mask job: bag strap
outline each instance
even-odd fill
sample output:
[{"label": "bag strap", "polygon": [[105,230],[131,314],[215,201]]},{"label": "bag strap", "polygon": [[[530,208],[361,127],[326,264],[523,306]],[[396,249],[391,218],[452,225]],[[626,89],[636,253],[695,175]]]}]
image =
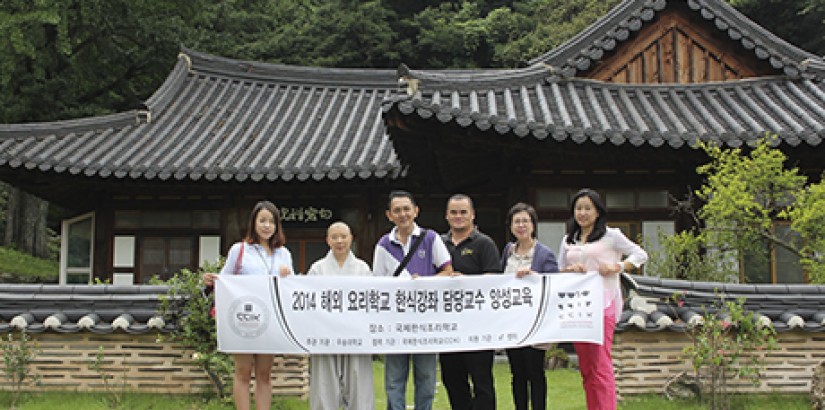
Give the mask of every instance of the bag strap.
[{"label": "bag strap", "polygon": [[241,268],[242,259],[244,251],[244,246],[245,244],[242,240],[240,243],[240,248],[238,257],[236,261],[235,267],[234,274],[240,274]]},{"label": "bag strap", "polygon": [[392,276],[399,276],[400,274],[409,262],[412,256],[415,252],[421,242],[428,232],[428,229],[422,229],[422,234],[416,237],[409,250],[398,266]]}]

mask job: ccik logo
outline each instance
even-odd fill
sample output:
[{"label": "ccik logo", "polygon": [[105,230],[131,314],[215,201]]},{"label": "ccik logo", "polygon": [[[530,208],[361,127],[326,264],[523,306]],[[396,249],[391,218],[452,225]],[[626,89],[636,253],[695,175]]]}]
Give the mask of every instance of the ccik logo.
[{"label": "ccik logo", "polygon": [[230,306],[229,313],[229,321],[231,329],[239,336],[246,338],[254,338],[260,336],[267,328],[269,321],[269,313],[267,309],[267,305],[259,298],[252,296],[247,296],[234,300]]}]

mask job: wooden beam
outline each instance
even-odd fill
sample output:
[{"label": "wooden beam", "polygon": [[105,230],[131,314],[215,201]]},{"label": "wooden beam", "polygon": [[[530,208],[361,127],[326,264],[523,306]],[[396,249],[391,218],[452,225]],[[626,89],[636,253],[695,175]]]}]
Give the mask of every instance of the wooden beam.
[{"label": "wooden beam", "polygon": [[778,73],[767,62],[757,59],[750,50],[745,50],[739,43],[732,40],[715,28],[711,23],[678,8],[664,11],[655,20],[613,51],[609,53],[588,72],[581,74],[585,77],[605,81],[640,83],[681,83],[715,81],[746,78],[774,74]]}]

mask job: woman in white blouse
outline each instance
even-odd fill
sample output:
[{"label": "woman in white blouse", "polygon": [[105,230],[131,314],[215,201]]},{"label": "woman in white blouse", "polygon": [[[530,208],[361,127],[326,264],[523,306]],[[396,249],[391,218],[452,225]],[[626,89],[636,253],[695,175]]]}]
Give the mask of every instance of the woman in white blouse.
[{"label": "woman in white blouse", "polygon": [[[221,275],[275,275],[286,276],[294,273],[290,251],[284,246],[285,240],[279,211],[273,203],[268,201],[259,201],[251,212],[244,240],[233,244],[228,253]],[[274,359],[273,354],[237,353],[233,355],[234,365],[234,375],[233,394],[236,410],[250,410],[250,396],[251,374],[255,375],[255,406],[257,410],[270,409],[272,396],[271,371]],[[207,286],[212,286],[217,275],[213,273],[206,273],[203,280]]]},{"label": "woman in white blouse", "polygon": [[643,249],[629,239],[618,228],[608,228],[606,220],[607,210],[598,194],[591,189],[582,189],[572,199],[572,216],[568,224],[567,233],[561,243],[559,254],[559,264],[562,272],[600,272],[604,281],[604,345],[579,342],[573,344],[577,353],[585,391],[588,410],[615,410],[617,405],[614,373],[611,352],[614,331],[616,323],[622,312],[622,300],[619,275],[626,270],[637,268],[648,260],[648,255]]}]

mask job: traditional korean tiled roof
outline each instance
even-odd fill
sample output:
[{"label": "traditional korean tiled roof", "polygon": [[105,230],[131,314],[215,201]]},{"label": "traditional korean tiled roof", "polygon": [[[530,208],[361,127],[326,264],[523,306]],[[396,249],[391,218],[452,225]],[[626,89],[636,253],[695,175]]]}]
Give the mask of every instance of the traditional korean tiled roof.
[{"label": "traditional korean tiled roof", "polygon": [[384,112],[397,110],[403,115],[452,124],[462,127],[545,140],[622,144],[681,147],[698,139],[717,142],[733,147],[751,143],[768,133],[778,135],[784,144],[818,146],[825,135],[825,81],[776,77],[697,84],[616,84],[576,78],[558,79],[544,66],[540,64],[518,70],[440,71],[419,71],[400,68],[399,77],[417,86],[412,94],[398,94],[384,103]]},{"label": "traditional korean tiled roof", "polygon": [[118,331],[130,333],[167,332],[173,329],[173,325],[166,323],[158,311],[159,305],[159,296],[167,294],[166,286],[143,285],[129,286],[93,285],[6,284],[0,286],[0,334],[22,330],[31,333],[49,332],[68,333],[79,332],[110,333]]},{"label": "traditional korean tiled roof", "polygon": [[[825,286],[819,285],[791,284],[740,284],[684,281],[640,276],[632,276],[636,283],[636,289],[626,304],[620,321],[617,325],[617,331],[639,330],[652,332],[661,331],[684,332],[691,326],[701,322],[701,318],[706,312],[716,314],[718,303],[723,297],[728,301],[735,301],[740,298],[744,299],[744,309],[753,313],[762,323],[772,325],[777,332],[795,331],[825,332]],[[682,301],[680,306],[674,297]]]},{"label": "traditional korean tiled roof", "polygon": [[379,108],[382,100],[398,86],[393,70],[340,69],[288,66],[228,59],[183,49],[176,65],[161,87],[145,103],[145,109],[85,119],[44,123],[0,125],[0,166],[103,178],[154,180],[254,180],[328,180],[397,176],[401,171],[401,165],[386,134]]},{"label": "traditional korean tiled roof", "polygon": [[825,134],[825,61],[774,36],[721,0],[686,0],[687,6],[761,59],[766,60],[783,75],[741,80],[695,84],[616,84],[574,77],[576,73],[587,69],[652,19],[669,4],[667,0],[626,0],[614,8],[604,17],[560,47],[532,61],[528,67],[509,70],[414,70],[402,65],[398,71],[399,80],[407,85],[406,93],[398,92],[383,104],[384,113],[396,110],[403,115],[468,128],[542,140],[621,144],[681,147],[698,139],[718,142],[731,147],[751,144],[767,133],[780,135],[779,142],[794,146],[818,146]]},{"label": "traditional korean tiled roof", "polygon": [[805,51],[777,37],[748,18],[735,9],[724,0],[625,0],[614,8],[605,16],[564,44],[545,54],[530,61],[531,64],[542,63],[555,67],[555,72],[565,77],[571,77],[592,67],[593,63],[600,60],[605,53],[615,49],[650,22],[670,3],[677,2],[686,3],[689,9],[694,11],[703,19],[713,23],[714,27],[732,40],[740,43],[746,50],[750,50],[758,59],[768,61],[772,67],[793,78],[801,77],[806,78],[817,77],[821,79],[825,73],[825,61],[822,57]]}]

